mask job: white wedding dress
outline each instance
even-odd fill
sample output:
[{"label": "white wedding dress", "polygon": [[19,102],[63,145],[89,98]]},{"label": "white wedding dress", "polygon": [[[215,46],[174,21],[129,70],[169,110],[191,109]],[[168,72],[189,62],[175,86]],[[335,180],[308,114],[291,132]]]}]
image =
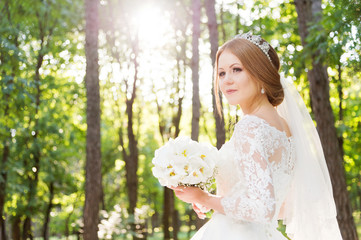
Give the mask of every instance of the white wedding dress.
[{"label": "white wedding dress", "polygon": [[288,136],[283,132],[270,125],[263,119],[253,115],[246,115],[236,124],[233,135],[229,141],[222,146],[220,153],[221,158],[218,165],[218,171],[216,176],[217,188],[217,195],[224,197],[221,201],[225,214],[215,212],[212,217],[192,238],[192,240],[285,240],[286,238],[277,230],[278,224],[278,218],[281,208],[291,184],[292,177],[295,164],[295,158],[293,138]]}]

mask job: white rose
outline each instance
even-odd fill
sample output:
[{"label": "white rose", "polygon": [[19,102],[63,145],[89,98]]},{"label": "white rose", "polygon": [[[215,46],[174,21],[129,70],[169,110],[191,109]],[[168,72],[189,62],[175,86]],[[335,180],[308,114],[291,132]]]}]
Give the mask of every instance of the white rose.
[{"label": "white rose", "polygon": [[157,177],[161,185],[166,186],[176,186],[180,184],[202,185],[207,182],[213,176],[215,167],[218,160],[218,150],[209,144],[201,143],[192,140],[188,137],[179,137],[175,139],[171,139],[162,147],[155,151],[155,156],[152,161],[154,167],[152,170],[154,176]]}]

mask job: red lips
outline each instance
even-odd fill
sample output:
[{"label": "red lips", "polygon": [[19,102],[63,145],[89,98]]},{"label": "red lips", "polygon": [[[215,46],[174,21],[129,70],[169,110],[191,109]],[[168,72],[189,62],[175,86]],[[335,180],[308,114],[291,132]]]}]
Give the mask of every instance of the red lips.
[{"label": "red lips", "polygon": [[226,90],[227,95],[228,94],[231,94],[237,91],[238,90],[230,89],[228,90]]}]

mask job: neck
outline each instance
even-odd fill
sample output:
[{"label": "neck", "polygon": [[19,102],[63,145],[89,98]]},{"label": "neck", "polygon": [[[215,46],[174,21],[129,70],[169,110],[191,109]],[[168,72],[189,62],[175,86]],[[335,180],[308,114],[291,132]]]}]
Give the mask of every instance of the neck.
[{"label": "neck", "polygon": [[244,114],[253,115],[257,115],[257,113],[262,112],[269,110],[274,110],[274,109],[273,105],[269,102],[266,96],[265,95],[248,104],[241,104],[240,106]]}]

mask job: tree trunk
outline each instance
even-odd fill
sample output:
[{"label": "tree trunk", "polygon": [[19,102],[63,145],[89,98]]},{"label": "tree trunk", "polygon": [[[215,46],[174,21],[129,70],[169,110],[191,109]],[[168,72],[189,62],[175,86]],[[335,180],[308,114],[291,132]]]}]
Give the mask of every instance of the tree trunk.
[{"label": "tree trunk", "polygon": [[175,199],[174,194],[170,195],[172,196],[173,205],[172,212],[172,218],[173,234],[173,238],[174,240],[178,240],[178,233],[180,229],[180,225],[179,216],[177,209],[175,207]]},{"label": "tree trunk", "polygon": [[49,238],[49,229],[50,215],[51,210],[53,206],[53,201],[52,203],[54,196],[54,181],[52,181],[49,186],[49,201],[48,206],[46,210],[44,223],[43,230],[43,238],[44,240],[48,240]]},{"label": "tree trunk", "polygon": [[[130,99],[126,98],[126,110],[128,122],[127,127],[128,138],[129,142],[128,146],[129,150],[129,154],[128,158],[126,162],[126,172],[127,186],[129,201],[129,207],[128,211],[131,216],[134,216],[135,210],[137,204],[138,182],[137,169],[138,171],[138,143],[134,131],[133,126],[134,122],[133,113],[133,108],[136,97],[137,84],[138,78],[138,54],[139,56],[138,47],[138,39],[136,35],[136,39],[132,41],[132,51],[134,55],[133,61],[135,73],[134,74],[132,89],[131,97]],[[138,231],[136,228],[136,223],[134,222],[131,226],[134,234]],[[132,236],[134,240],[139,239],[136,234]],[[127,83],[127,95],[130,90]]]},{"label": "tree trunk", "polygon": [[[6,195],[7,177],[8,172],[7,163],[10,156],[10,146],[12,139],[8,122],[10,106],[11,96],[9,92],[5,92],[7,93],[3,93],[3,102],[5,102],[3,120],[4,118],[4,125],[7,134],[4,134],[3,145],[2,159],[1,160],[0,165],[2,181],[0,181],[0,239],[5,240],[7,239],[6,230],[6,218],[4,212],[4,208]],[[12,78],[5,84],[9,86],[14,83],[14,79],[18,70],[18,54],[14,54],[12,68],[12,72],[8,73],[3,69],[2,75],[2,79],[6,79],[6,77],[11,76]],[[10,26],[9,27],[13,28],[12,18],[9,6],[9,1],[7,0],[4,6],[3,10],[7,17],[7,20]],[[13,30],[11,34],[12,38],[6,40],[13,43],[17,49],[19,45],[18,38],[18,34]],[[2,53],[0,56],[0,60],[3,64],[5,61],[4,56]]]},{"label": "tree trunk", "polygon": [[70,235],[69,228],[69,224],[70,218],[73,212],[72,212],[66,217],[65,222],[65,234],[66,240],[70,239],[69,238],[69,233]]},{"label": "tree trunk", "polygon": [[[200,24],[201,4],[200,0],[192,0],[192,13],[193,11],[192,20],[193,24],[192,47],[192,60],[191,64],[192,74],[193,89],[192,108],[192,122],[191,139],[198,142],[199,132],[200,109],[201,105],[200,103],[199,88],[199,48],[200,28]],[[197,218],[196,226],[198,230],[206,221]]]},{"label": "tree trunk", "polygon": [[[327,72],[327,68],[321,60],[317,61],[315,57],[320,55],[320,52],[316,50],[312,55],[312,69],[308,73],[308,79],[310,83],[310,91],[312,103],[312,107],[317,124],[317,129],[320,137],[331,179],[333,187],[333,192],[337,210],[337,218],[340,228],[342,236],[344,240],[357,240],[357,235],[355,225],[353,219],[345,178],[342,155],[334,123],[334,117],[330,103],[329,97],[329,81]],[[322,12],[321,5],[321,0],[311,0],[307,1],[301,0],[295,0],[295,3],[298,16],[298,22],[301,39],[304,47],[308,44],[307,39],[309,32],[308,26],[313,25],[319,22],[320,13]],[[324,29],[319,29],[321,33]]]},{"label": "tree trunk", "polygon": [[[164,235],[164,239],[171,239],[172,235],[174,240],[178,240],[178,232],[179,228],[177,224],[178,224],[178,213],[175,207],[175,200],[173,190],[172,190],[164,186],[163,193],[163,216],[162,220]],[[182,105],[183,97],[179,97],[178,100],[177,112],[173,113],[172,120],[172,126],[168,126],[168,128],[164,126],[161,113],[162,107],[158,103],[157,99],[157,107],[158,111],[159,123],[158,121],[160,135],[162,136],[163,144],[165,144],[165,139],[167,135],[169,136],[171,132],[172,128],[174,128],[174,135],[171,137],[175,138],[178,137],[180,130],[180,121],[182,114]],[[180,86],[179,87],[179,80],[176,84],[177,92],[179,92]],[[173,230],[171,235],[170,229],[171,225]],[[180,72],[178,72],[178,79],[180,79]],[[170,106],[170,109],[174,109],[173,106]],[[177,71],[180,71],[179,67]]]},{"label": "tree trunk", "polygon": [[[218,31],[218,27],[215,9],[215,0],[205,0],[205,4],[206,12],[208,19],[208,26],[210,39],[211,49],[211,53],[210,55],[214,72],[215,63],[216,59],[216,54],[218,50],[219,45],[218,44],[218,38],[219,36]],[[216,125],[217,148],[220,149],[225,142],[225,125],[224,121],[223,110],[221,116],[218,114],[214,92],[214,76],[212,79],[212,97],[213,115],[215,119]],[[222,96],[220,93],[220,100],[222,105]]]},{"label": "tree trunk", "polygon": [[[9,130],[7,126],[6,125],[7,131],[9,136],[5,136],[5,138],[3,141],[3,145],[4,147],[1,162],[0,161],[1,176],[2,180],[0,182],[0,239],[5,240],[7,239],[6,232],[5,218],[4,209],[6,193],[7,175],[7,167],[6,167],[10,152],[9,150],[11,139],[10,131]],[[7,103],[8,99],[8,94],[4,94],[6,104],[4,114],[4,118],[8,117],[9,104]]]},{"label": "tree trunk", "polygon": [[220,12],[220,24],[222,35],[222,42],[225,43],[227,39],[226,29],[225,28],[224,13],[223,4],[224,4],[222,1]]},{"label": "tree trunk", "polygon": [[[129,67],[133,64],[134,70],[134,77],[129,79],[121,77],[121,81],[124,83],[125,89],[124,96],[125,94],[125,102],[127,119],[124,125],[119,127],[118,131],[119,143],[122,148],[122,156],[125,163],[125,168],[126,188],[128,199],[128,205],[127,210],[129,215],[133,222],[130,223],[131,230],[134,240],[139,238],[136,236],[143,235],[144,230],[135,228],[138,224],[133,221],[138,198],[138,175],[137,175],[139,155],[137,135],[134,130],[135,120],[138,119],[134,114],[134,105],[136,98],[137,84],[139,80],[138,77],[139,62],[138,64],[139,46],[138,33],[136,29],[132,29],[128,24],[128,19],[121,14],[123,26],[126,28],[125,32],[119,32],[114,28],[110,28],[106,36],[111,54],[119,64],[121,69],[124,63],[122,57],[123,53],[118,50],[119,48],[115,46],[116,38],[119,36],[123,42],[123,35],[126,35],[127,40],[130,44],[131,53],[128,59],[129,59],[127,63]],[[116,22],[119,12],[112,12],[122,6],[121,5],[121,1],[110,1],[108,4],[110,15],[110,20]],[[120,119],[121,115],[120,109],[117,112]],[[126,136],[129,141],[123,141]],[[119,106],[118,101],[115,105]],[[125,125],[126,127],[126,134],[125,136]],[[119,99],[123,100],[121,97]]]},{"label": "tree trunk", "polygon": [[11,239],[14,240],[20,240],[21,238],[21,227],[20,229],[21,220],[19,216],[14,216],[13,218],[12,216],[11,223]]},{"label": "tree trunk", "polygon": [[[29,190],[27,200],[28,205],[27,206],[26,218],[24,223],[23,232],[23,240],[27,240],[28,238],[33,239],[31,225],[31,218],[35,212],[34,205],[37,192],[37,187],[39,176],[40,164],[41,154],[40,150],[42,149],[38,146],[39,122],[39,118],[36,118],[35,121],[33,140],[36,146],[32,149],[34,160],[32,167],[33,171],[32,169],[33,177],[28,176],[29,185]],[[35,104],[35,116],[37,116],[39,112],[40,108],[40,102],[41,92],[40,87],[41,83],[40,78],[40,70],[43,60],[44,55],[41,52],[38,57],[36,69],[35,80],[36,89]],[[43,46],[44,38],[41,39],[41,45]]]},{"label": "tree trunk", "polygon": [[[162,113],[163,106],[159,104],[158,98],[156,99],[158,115],[159,120],[158,125],[159,132],[162,138],[163,144],[165,144],[165,140],[170,137],[177,138],[180,132],[180,122],[182,115],[182,105],[184,97],[178,93],[184,90],[181,85],[182,76],[185,72],[184,70],[182,73],[182,67],[181,65],[183,61],[183,66],[185,69],[186,55],[186,40],[181,42],[177,42],[177,46],[181,46],[181,50],[177,51],[177,78],[173,82],[172,87],[175,88],[175,92],[179,95],[171,96],[176,100],[172,103],[165,107],[169,108],[172,113],[171,116],[171,121],[172,125],[167,125],[163,123],[168,122],[168,119],[164,119],[164,115]],[[175,207],[175,200],[173,191],[166,187],[163,190],[163,213],[162,222],[164,234],[164,239],[171,239],[178,240],[179,224],[178,210]],[[176,29],[180,31],[185,35],[185,29],[181,28]],[[172,227],[173,231],[170,231],[170,227]]]},{"label": "tree trunk", "polygon": [[99,17],[98,16],[99,0],[86,0],[85,3],[86,29],[85,27],[86,37],[85,51],[86,55],[86,74],[85,79],[87,99],[87,123],[86,164],[85,169],[86,173],[85,192],[84,221],[84,232],[83,236],[85,240],[89,240],[98,239],[97,230],[98,232],[99,214],[99,209],[100,205],[102,188],[101,178],[101,149],[100,126],[100,104],[99,81],[98,48]]},{"label": "tree trunk", "polygon": [[240,16],[239,12],[241,4],[237,2],[236,1],[237,11],[235,25],[235,35],[239,34],[240,28]]},{"label": "tree trunk", "polygon": [[[338,79],[337,86],[339,101],[339,114],[338,114],[340,123],[341,122],[343,122],[343,106],[342,108],[343,100],[343,92],[342,75],[342,71],[341,64],[339,61],[338,66]],[[342,160],[344,157],[344,150],[343,145],[344,141],[342,133],[341,133],[338,138],[339,140],[339,145],[340,145]]]},{"label": "tree trunk", "polygon": [[169,240],[171,239],[170,230],[170,223],[171,209],[170,204],[171,206],[171,201],[170,194],[173,194],[173,190],[170,189],[166,187],[164,187],[164,199],[163,206],[164,206],[163,218],[162,220],[163,224],[164,240]]},{"label": "tree trunk", "polygon": [[[129,151],[129,155],[126,161],[126,175],[129,204],[128,213],[132,216],[134,216],[136,206],[137,202],[138,182],[137,174],[138,164],[138,155],[137,140],[135,139],[135,135],[133,129],[133,101],[127,101],[127,105],[126,109],[128,120],[128,131],[129,146],[128,144]],[[137,230],[136,229],[136,224],[134,221],[131,225],[133,235],[133,239],[138,239],[135,234]]]},{"label": "tree trunk", "polygon": [[[6,233],[6,229],[4,209],[6,193],[7,177],[8,170],[7,166],[7,162],[9,158],[10,153],[10,149],[11,137],[10,130],[7,123],[7,120],[9,116],[9,107],[10,93],[5,93],[4,96],[5,107],[4,112],[5,126],[7,134],[4,136],[3,145],[4,146],[2,154],[2,158],[0,163],[1,175],[2,180],[0,182],[0,239],[5,240],[7,239]],[[12,80],[8,82],[9,85],[13,83],[13,80]],[[1,62],[5,62],[2,59]]]},{"label": "tree trunk", "polygon": [[[359,204],[358,208],[360,212],[361,210],[361,189],[359,185],[357,185],[357,191],[359,200]],[[361,175],[359,172],[358,179],[360,183],[361,181]],[[361,219],[361,213],[359,213],[359,219],[360,217],[359,222]]]},{"label": "tree trunk", "polygon": [[31,218],[28,216],[26,216],[26,217],[23,224],[22,237],[23,240],[28,240],[28,239],[32,240],[33,238],[31,230]]},{"label": "tree trunk", "polygon": [[136,206],[137,200],[137,186],[138,184],[137,177],[136,173],[138,164],[138,153],[137,144],[133,130],[133,105],[131,102],[127,102],[127,106],[126,110],[128,119],[128,130],[129,148],[130,152],[129,157],[127,160],[126,165],[127,173],[126,171],[127,178],[127,182],[129,202],[129,214],[134,214]]},{"label": "tree trunk", "polygon": [[[31,150],[33,157],[33,161],[27,165],[31,170],[28,174],[29,190],[27,196],[26,217],[23,226],[23,240],[33,239],[31,225],[31,218],[35,213],[35,200],[37,193],[37,186],[39,178],[40,165],[41,153],[41,148],[39,145],[39,118],[35,118],[33,140],[33,146]],[[44,43],[45,35],[40,35],[40,47],[39,54],[37,57],[37,62],[35,71],[34,82],[36,87],[35,104],[35,111],[34,116],[37,116],[39,114],[41,101],[41,92],[40,85],[41,87],[40,69],[43,63],[44,55],[44,50],[45,48]],[[44,29],[40,29],[40,33],[44,33]],[[39,17],[39,22],[42,21]],[[42,26],[41,24],[38,25]]]},{"label": "tree trunk", "polygon": [[192,47],[192,60],[191,64],[192,74],[193,89],[192,106],[192,127],[191,136],[192,140],[198,141],[199,133],[200,106],[199,85],[199,48],[200,26],[200,16],[201,4],[200,0],[192,0],[192,10],[193,14],[192,19],[193,24]]},{"label": "tree trunk", "polygon": [[[164,200],[163,205],[164,203],[163,211],[164,211],[162,220],[163,224],[164,240],[171,240],[169,239],[177,240],[178,238],[179,224],[178,213],[176,209],[175,210],[175,206],[174,202],[175,202],[173,190],[170,189],[166,187],[164,187]],[[172,227],[174,231],[170,231],[170,227]]]}]

